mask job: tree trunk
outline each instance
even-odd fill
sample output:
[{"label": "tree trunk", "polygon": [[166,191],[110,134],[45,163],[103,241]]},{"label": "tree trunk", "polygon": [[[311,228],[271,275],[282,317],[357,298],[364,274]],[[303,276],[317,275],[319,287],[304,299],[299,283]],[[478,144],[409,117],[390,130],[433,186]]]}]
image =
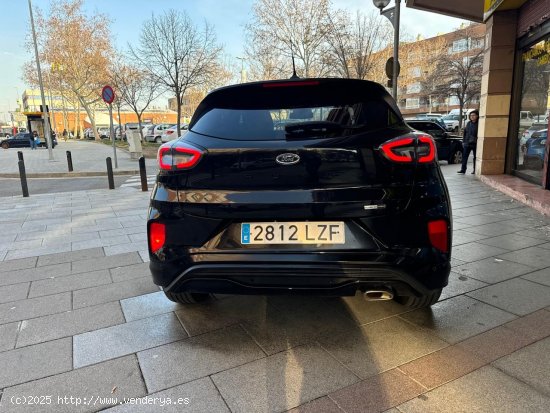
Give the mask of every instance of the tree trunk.
[{"label": "tree trunk", "polygon": [[89,106],[83,99],[79,97],[80,102],[82,106],[85,110],[89,118],[92,125],[92,130],[94,134],[94,138],[96,141],[100,141],[100,138],[96,128],[95,119]]},{"label": "tree trunk", "polygon": [[177,104],[177,131],[176,131],[178,139],[180,137],[181,119],[181,107],[182,97],[179,92],[176,94]]},{"label": "tree trunk", "polygon": [[[119,132],[121,136],[120,137],[122,143],[122,125],[120,109],[120,104],[117,104],[118,118]],[[115,133],[115,141],[116,139],[116,131]]]},{"label": "tree trunk", "polygon": [[141,118],[141,114],[139,114],[136,110],[136,114],[138,118],[138,124],[140,136],[141,142],[145,141],[144,140],[144,138],[142,128]]}]

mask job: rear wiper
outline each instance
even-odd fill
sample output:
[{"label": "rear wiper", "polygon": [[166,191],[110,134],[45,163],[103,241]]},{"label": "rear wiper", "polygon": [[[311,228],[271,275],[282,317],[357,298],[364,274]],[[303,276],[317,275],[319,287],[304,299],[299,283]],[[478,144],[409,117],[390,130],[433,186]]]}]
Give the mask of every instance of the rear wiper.
[{"label": "rear wiper", "polygon": [[360,129],[364,127],[364,124],[352,125],[347,125],[345,126],[335,122],[325,121],[312,121],[308,122],[303,122],[291,124],[285,126],[286,140],[296,140],[313,137],[317,137],[321,138],[328,137],[336,132],[340,132],[344,130],[355,129]]}]

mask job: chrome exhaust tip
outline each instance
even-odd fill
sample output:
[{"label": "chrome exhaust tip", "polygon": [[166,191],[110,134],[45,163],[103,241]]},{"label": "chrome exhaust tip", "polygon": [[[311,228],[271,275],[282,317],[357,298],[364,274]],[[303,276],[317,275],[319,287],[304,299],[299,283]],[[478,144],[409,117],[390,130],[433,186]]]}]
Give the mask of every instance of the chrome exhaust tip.
[{"label": "chrome exhaust tip", "polygon": [[364,293],[364,297],[366,301],[383,301],[392,300],[394,296],[392,292],[391,291],[383,290],[369,290]]}]

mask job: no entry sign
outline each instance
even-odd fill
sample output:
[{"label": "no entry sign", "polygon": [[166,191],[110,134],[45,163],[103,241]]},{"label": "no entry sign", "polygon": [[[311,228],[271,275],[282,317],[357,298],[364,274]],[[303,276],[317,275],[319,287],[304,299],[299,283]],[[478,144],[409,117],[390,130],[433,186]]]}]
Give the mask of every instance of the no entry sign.
[{"label": "no entry sign", "polygon": [[103,87],[102,92],[102,99],[108,104],[110,104],[114,101],[115,95],[114,91],[111,86],[107,85]]}]

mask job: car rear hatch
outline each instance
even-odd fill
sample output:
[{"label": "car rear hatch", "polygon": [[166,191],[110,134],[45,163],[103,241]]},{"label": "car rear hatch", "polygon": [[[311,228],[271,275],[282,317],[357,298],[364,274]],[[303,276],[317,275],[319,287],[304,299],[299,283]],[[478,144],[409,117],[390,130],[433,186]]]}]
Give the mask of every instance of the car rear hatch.
[{"label": "car rear hatch", "polygon": [[[363,218],[382,217],[404,213],[411,198],[419,156],[434,156],[435,151],[431,139],[413,132],[405,125],[393,100],[381,86],[371,82],[335,79],[255,83],[220,89],[207,96],[200,105],[191,121],[188,134],[178,140],[164,145],[159,151],[160,169],[158,190],[177,195],[181,207],[177,212],[183,216],[201,217],[222,224],[213,226],[213,232],[235,225],[235,231],[239,231],[242,222],[301,221],[346,221],[347,231],[365,231]],[[195,240],[198,247],[206,239]]]}]

